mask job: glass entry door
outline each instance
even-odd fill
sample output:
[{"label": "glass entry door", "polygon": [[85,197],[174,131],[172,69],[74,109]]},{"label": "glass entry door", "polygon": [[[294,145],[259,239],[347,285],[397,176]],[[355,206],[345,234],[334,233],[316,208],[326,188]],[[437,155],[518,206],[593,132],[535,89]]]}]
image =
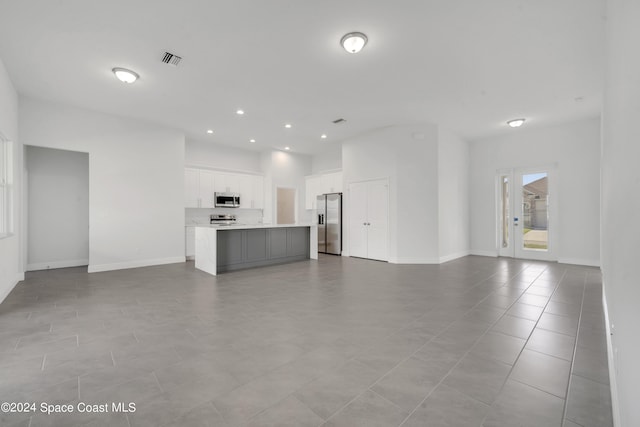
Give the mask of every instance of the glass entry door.
[{"label": "glass entry door", "polygon": [[542,168],[538,169],[518,169],[498,171],[497,179],[498,221],[498,249],[499,255],[526,259],[555,260],[553,240],[556,231],[554,222],[556,201],[552,191],[553,185],[553,168]]}]

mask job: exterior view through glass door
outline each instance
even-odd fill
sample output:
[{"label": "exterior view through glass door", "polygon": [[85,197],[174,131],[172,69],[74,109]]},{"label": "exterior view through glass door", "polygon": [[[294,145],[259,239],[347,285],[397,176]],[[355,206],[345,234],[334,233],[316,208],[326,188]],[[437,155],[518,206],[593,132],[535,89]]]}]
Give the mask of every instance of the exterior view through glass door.
[{"label": "exterior view through glass door", "polygon": [[498,217],[498,255],[527,259],[554,260],[555,256],[553,252],[554,224],[552,220],[557,203],[553,199],[551,190],[553,182],[553,168],[543,168],[539,169],[519,169],[498,171],[497,183]]}]

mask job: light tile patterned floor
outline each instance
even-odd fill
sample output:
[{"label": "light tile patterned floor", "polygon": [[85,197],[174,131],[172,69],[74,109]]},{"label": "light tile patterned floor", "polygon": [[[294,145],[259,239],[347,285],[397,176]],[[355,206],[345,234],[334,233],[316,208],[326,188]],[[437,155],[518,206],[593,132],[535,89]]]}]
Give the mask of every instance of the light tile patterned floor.
[{"label": "light tile patterned floor", "polygon": [[[0,306],[0,402],[71,403],[77,411],[72,414],[0,413],[1,426],[321,426],[563,426],[612,426],[599,269],[550,263],[470,256],[438,266],[399,265],[324,255],[318,260],[210,276],[195,269],[190,263],[90,274],[79,268],[29,273]],[[78,403],[135,402],[135,413],[77,413]]]}]

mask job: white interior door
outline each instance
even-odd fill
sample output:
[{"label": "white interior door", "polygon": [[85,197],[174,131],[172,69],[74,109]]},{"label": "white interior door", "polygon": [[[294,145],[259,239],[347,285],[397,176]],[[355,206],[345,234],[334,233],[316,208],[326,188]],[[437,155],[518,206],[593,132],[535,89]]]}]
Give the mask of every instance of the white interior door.
[{"label": "white interior door", "polygon": [[351,183],[349,187],[349,256],[367,258],[368,256],[368,251],[367,214],[367,183]]},{"label": "white interior door", "polygon": [[500,256],[507,256],[525,259],[548,260],[556,260],[555,249],[555,241],[557,237],[557,230],[555,218],[557,218],[557,194],[555,190],[555,168],[550,166],[545,168],[503,170],[498,172],[497,186],[498,204],[497,214],[498,234],[498,248]]},{"label": "white interior door", "polygon": [[386,180],[368,181],[367,186],[368,199],[367,208],[368,221],[367,219],[368,244],[368,258],[377,260],[388,261],[388,184]]}]

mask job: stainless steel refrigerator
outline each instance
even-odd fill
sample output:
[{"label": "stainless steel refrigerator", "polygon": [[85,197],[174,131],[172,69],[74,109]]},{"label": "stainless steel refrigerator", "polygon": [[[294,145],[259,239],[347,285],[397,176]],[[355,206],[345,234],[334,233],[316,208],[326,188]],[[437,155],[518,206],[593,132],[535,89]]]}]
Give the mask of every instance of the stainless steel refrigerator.
[{"label": "stainless steel refrigerator", "polygon": [[317,196],[317,210],[318,232],[318,252],[330,254],[341,255],[342,247],[342,193],[330,193]]}]

